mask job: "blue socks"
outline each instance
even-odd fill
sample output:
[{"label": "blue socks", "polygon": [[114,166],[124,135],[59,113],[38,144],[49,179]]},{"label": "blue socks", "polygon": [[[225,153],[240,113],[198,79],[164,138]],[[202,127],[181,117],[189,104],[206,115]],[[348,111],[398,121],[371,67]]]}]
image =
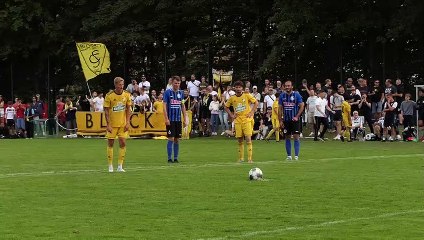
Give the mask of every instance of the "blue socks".
[{"label": "blue socks", "polygon": [[168,160],[172,159],[172,155],[173,141],[169,141],[168,139],[167,148]]},{"label": "blue socks", "polygon": [[286,147],[287,156],[291,156],[291,141],[290,139],[286,139],[285,143]]},{"label": "blue socks", "polygon": [[174,146],[174,160],[178,160],[179,150],[179,143],[174,143],[173,148]]},{"label": "blue socks", "polygon": [[295,152],[295,156],[299,156],[300,146],[300,140],[294,140],[294,146]]}]

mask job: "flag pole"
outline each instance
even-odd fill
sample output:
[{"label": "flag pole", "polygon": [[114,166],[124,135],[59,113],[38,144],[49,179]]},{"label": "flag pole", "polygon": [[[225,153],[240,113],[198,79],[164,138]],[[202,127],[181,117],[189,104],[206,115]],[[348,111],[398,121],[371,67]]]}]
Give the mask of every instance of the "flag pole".
[{"label": "flag pole", "polygon": [[92,96],[91,91],[87,80],[86,82],[89,92],[90,98],[92,98]]}]

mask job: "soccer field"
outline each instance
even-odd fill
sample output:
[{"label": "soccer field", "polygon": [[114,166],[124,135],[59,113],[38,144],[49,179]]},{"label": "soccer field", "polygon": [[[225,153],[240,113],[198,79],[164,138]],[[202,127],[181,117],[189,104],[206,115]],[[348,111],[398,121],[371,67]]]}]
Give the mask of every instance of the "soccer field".
[{"label": "soccer field", "polygon": [[[180,164],[169,165],[166,161],[166,140],[129,140],[125,165],[126,173],[107,173],[106,141],[102,139],[66,139],[0,140],[0,239],[421,239],[424,235],[424,145],[420,143],[403,143],[357,142],[351,143],[302,141],[301,156],[299,162],[286,162],[284,152],[284,143],[254,142],[254,164],[237,163],[237,145],[234,139],[201,139],[182,141],[180,149]],[[248,181],[248,171],[253,167],[260,167],[264,173],[265,181]]]}]

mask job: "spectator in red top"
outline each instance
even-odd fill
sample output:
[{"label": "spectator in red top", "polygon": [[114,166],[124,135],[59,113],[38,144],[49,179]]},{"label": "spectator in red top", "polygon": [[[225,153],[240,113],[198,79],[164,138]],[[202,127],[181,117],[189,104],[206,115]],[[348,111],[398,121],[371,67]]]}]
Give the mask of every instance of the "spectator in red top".
[{"label": "spectator in red top", "polygon": [[22,132],[25,137],[25,128],[26,130],[25,121],[25,115],[26,105],[22,103],[22,100],[20,99],[17,100],[16,109],[16,119],[17,117],[16,125],[16,129],[18,132]]},{"label": "spectator in red top", "polygon": [[56,102],[56,116],[58,120],[58,122],[62,125],[64,125],[66,120],[66,118],[65,114],[63,110],[64,110],[65,104],[62,97],[57,97]]}]

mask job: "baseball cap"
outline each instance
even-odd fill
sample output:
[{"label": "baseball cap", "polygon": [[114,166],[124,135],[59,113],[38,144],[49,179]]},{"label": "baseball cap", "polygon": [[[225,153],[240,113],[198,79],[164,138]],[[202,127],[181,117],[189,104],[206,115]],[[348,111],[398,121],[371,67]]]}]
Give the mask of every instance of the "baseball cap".
[{"label": "baseball cap", "polygon": [[257,86],[256,85],[251,88],[256,89],[257,89]]}]

